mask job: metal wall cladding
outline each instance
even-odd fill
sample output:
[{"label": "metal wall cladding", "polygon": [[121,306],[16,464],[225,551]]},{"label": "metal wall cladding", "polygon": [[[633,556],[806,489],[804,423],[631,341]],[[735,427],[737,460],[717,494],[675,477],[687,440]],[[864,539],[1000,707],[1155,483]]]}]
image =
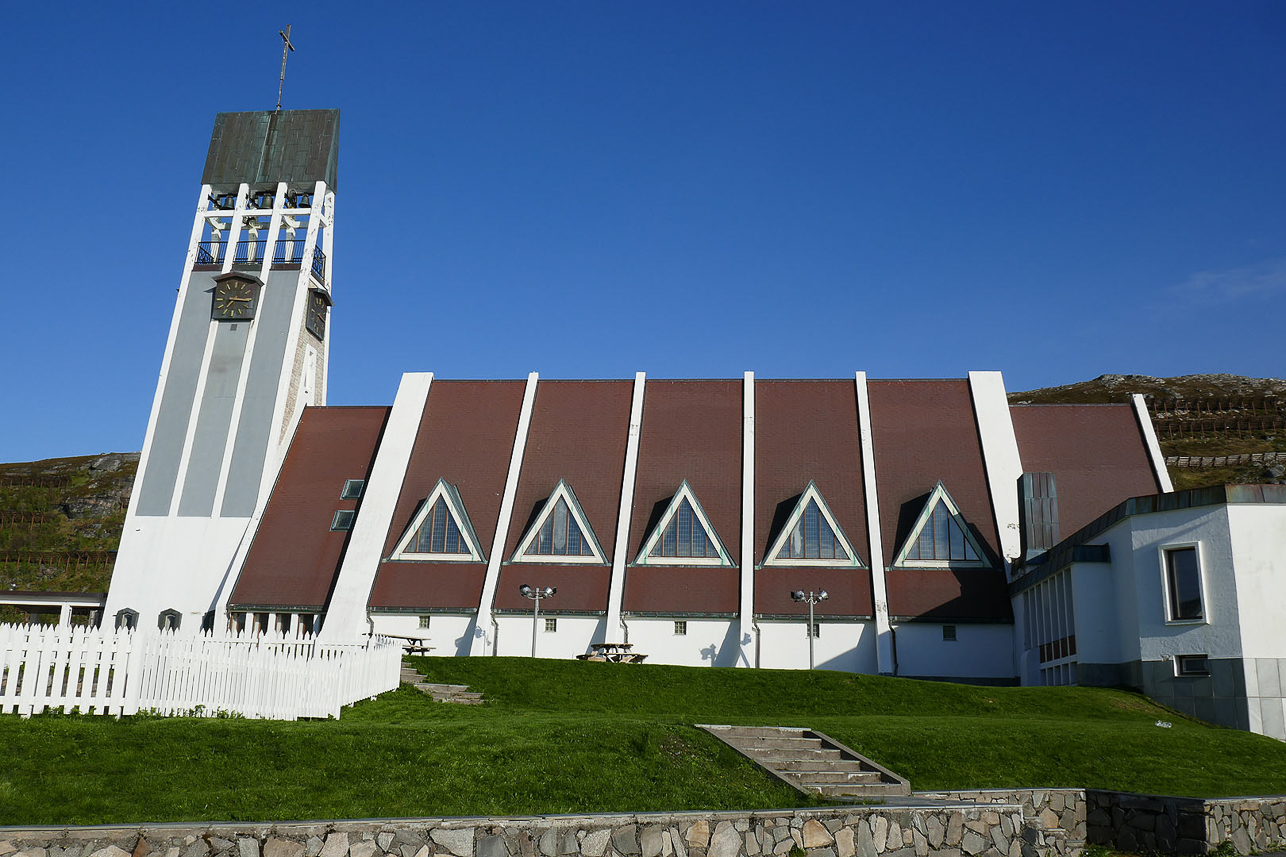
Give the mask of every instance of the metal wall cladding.
[{"label": "metal wall cladding", "polygon": [[337,177],[339,110],[266,111],[217,114],[202,179],[202,183],[218,186],[245,183],[310,183],[322,180],[332,190],[336,189]]}]

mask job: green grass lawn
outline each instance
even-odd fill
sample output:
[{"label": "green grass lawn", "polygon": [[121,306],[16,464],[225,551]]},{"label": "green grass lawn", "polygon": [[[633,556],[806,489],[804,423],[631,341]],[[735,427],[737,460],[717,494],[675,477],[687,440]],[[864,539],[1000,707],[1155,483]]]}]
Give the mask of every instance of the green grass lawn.
[{"label": "green grass lawn", "polygon": [[[915,789],[1021,786],[1084,786],[1190,795],[1286,793],[1286,745],[1263,737],[1203,725],[1159,708],[1137,695],[1112,690],[983,688],[836,673],[625,665],[501,658],[427,658],[414,661],[434,680],[464,683],[487,694],[486,706],[442,705],[407,687],[348,709],[339,721],[286,723],[256,721],[62,716],[0,717],[0,824],[63,824],[197,820],[279,820],[316,818],[757,808],[806,805],[810,801],[769,778],[691,724],[722,723],[805,726],[822,730],[910,778]],[[1170,730],[1154,726],[1157,718],[1174,723]]]}]

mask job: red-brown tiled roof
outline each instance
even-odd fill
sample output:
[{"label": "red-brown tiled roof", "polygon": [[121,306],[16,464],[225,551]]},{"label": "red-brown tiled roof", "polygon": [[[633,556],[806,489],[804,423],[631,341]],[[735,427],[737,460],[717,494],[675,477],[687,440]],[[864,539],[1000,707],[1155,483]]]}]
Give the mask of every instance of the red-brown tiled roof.
[{"label": "red-brown tiled roof", "polygon": [[[645,540],[682,482],[686,479],[734,563],[740,560],[742,383],[720,379],[716,381],[650,381],[646,384],[634,500],[629,528],[628,561],[633,562]],[[702,567],[630,567],[627,571],[623,603],[625,612],[735,613],[738,605],[739,575],[735,569]]]},{"label": "red-brown tiled roof", "polygon": [[[870,552],[867,527],[855,382],[851,381],[758,381],[755,385],[755,567],[763,564],[768,547],[778,536],[801,493],[812,479],[864,565],[869,565]],[[790,591],[826,588],[830,598],[816,607],[822,615],[871,615],[870,572],[866,569],[764,568],[756,572],[755,612],[761,614],[807,614],[807,605],[790,600]]]},{"label": "red-brown tiled roof", "polygon": [[1055,474],[1061,537],[1066,538],[1126,498],[1160,492],[1133,407],[1129,405],[1023,405],[1010,407],[1024,472],[1051,472]]},{"label": "red-brown tiled roof", "polygon": [[[886,565],[891,565],[936,483],[940,480],[995,562],[999,563],[998,538],[968,380],[872,381],[868,384],[883,547]],[[888,569],[886,576],[891,616],[1012,621],[1002,568],[990,572]]]},{"label": "red-brown tiled roof", "polygon": [[359,509],[359,501],[339,499],[346,479],[366,479],[390,408],[384,407],[308,407],[304,411],[230,601],[231,609],[268,607],[281,609],[320,610],[326,601],[343,556],[349,531],[330,531],[334,512],[343,509]]},{"label": "red-brown tiled roof", "polygon": [[[417,510],[441,478],[456,486],[484,553],[491,552],[525,387],[521,381],[433,381],[382,554],[389,557]],[[427,608],[477,610],[486,568],[485,563],[415,562],[382,562],[370,598],[371,609]]]},{"label": "red-brown tiled roof", "polygon": [[[543,381],[538,384],[503,560],[508,563],[544,503],[562,479],[571,487],[605,555],[607,566],[539,564],[540,580],[526,563],[515,564],[515,569],[504,569],[498,582],[495,606],[501,609],[519,609],[528,603],[516,593],[519,583],[560,586],[556,604],[551,601],[549,609],[605,611],[607,607],[607,583],[614,546],[624,468],[633,384],[627,381]],[[566,579],[565,586],[552,581]],[[568,569],[555,575],[555,568]]]}]

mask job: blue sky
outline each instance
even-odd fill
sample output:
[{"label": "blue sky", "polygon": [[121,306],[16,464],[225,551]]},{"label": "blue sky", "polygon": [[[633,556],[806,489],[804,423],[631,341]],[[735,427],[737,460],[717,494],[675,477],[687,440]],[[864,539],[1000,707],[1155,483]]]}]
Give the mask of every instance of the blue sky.
[{"label": "blue sky", "polygon": [[283,107],[341,109],[330,393],[331,404],[391,403],[401,372],[431,370],[446,378],[565,377],[721,377],[752,369],[761,377],[953,377],[974,369],[1002,369],[1011,391],[1071,382],[1110,372],[1162,375],[1213,372],[1282,377],[1286,267],[1286,3],[1066,2],[736,2],[425,2],[358,9],[358,4],[17,4],[4,12],[1,248],[7,266],[5,331],[0,340],[0,461],[140,449],[159,369],[215,112],[273,108],[280,64],[279,27],[294,26]]}]

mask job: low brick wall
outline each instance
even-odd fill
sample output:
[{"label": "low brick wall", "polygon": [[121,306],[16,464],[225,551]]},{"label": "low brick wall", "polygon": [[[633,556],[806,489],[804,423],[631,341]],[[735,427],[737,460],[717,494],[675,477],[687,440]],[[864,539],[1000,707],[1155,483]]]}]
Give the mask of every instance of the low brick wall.
[{"label": "low brick wall", "polygon": [[1075,857],[1083,852],[1087,839],[1087,807],[1085,791],[1081,789],[987,789],[979,790],[932,792],[918,792],[914,795],[919,798],[981,804],[1020,805],[1023,811],[1024,825],[1023,840],[1034,848],[1037,853]]},{"label": "low brick wall", "polygon": [[427,819],[281,824],[224,824],[78,828],[0,828],[0,857],[334,857],[771,857],[783,857],[796,850],[812,857],[1051,857],[1065,852],[1043,850],[1025,840],[1021,805],[988,802],[987,806],[960,804],[902,807],[869,806],[751,812],[558,816],[496,819]]},{"label": "low brick wall", "polygon": [[1129,851],[1155,851],[1164,853],[1203,854],[1212,851],[1224,842],[1231,842],[1240,856],[1271,849],[1279,849],[1286,844],[1286,796],[1273,796],[1215,799],[1185,798],[1087,790],[1089,842]]}]

